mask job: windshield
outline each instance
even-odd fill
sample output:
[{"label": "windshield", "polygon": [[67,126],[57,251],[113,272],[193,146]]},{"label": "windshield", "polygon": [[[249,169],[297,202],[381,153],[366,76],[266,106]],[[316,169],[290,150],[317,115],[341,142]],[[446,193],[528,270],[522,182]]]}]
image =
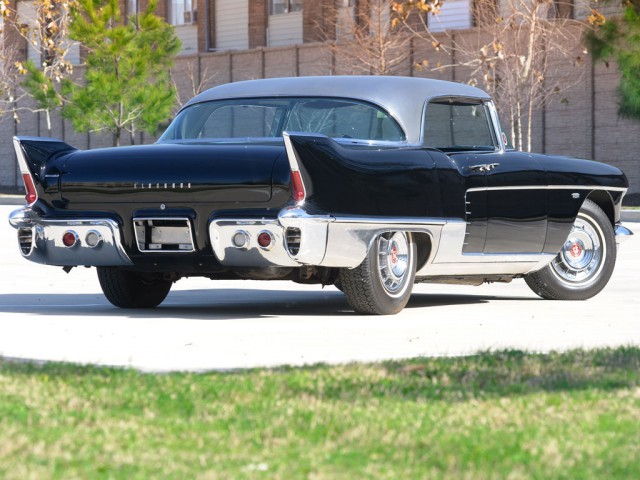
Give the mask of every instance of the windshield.
[{"label": "windshield", "polygon": [[314,133],[322,134],[334,138],[344,138],[374,141],[405,141],[405,135],[395,120],[380,108],[367,103],[350,100],[326,98],[254,98],[212,101],[195,104],[180,112],[162,136],[159,141],[244,138],[272,138],[281,137],[283,131]]}]

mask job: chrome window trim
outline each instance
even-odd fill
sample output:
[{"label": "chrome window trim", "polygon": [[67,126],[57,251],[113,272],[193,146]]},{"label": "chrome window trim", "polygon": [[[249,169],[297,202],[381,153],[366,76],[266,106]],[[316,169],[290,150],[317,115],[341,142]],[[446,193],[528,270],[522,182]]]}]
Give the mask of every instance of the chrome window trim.
[{"label": "chrome window trim", "polygon": [[503,140],[503,133],[498,114],[497,109],[493,101],[491,100],[485,102],[489,110],[490,114],[492,118],[492,126],[494,131],[494,135],[498,143],[499,147],[499,153],[504,153],[506,149],[506,146]]},{"label": "chrome window trim", "polygon": [[425,145],[426,113],[429,103],[440,100],[451,99],[458,101],[476,102],[488,108],[490,121],[489,124],[494,143],[494,151],[487,150],[482,152],[491,153],[504,153],[505,147],[502,141],[501,131],[498,136],[499,118],[495,106],[490,99],[483,97],[448,95],[444,94],[431,97],[425,100],[422,110],[422,117],[420,127],[419,141],[420,145],[440,150],[436,147]]}]

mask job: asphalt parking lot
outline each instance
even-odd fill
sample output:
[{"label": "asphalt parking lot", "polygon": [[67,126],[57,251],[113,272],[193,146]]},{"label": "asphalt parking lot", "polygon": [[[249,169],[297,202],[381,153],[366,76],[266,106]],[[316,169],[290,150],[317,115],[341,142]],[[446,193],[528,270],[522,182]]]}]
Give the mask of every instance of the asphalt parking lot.
[{"label": "asphalt parking lot", "polygon": [[379,317],[358,316],[349,310],[342,294],[333,287],[303,286],[288,282],[218,281],[197,278],[180,280],[160,308],[145,311],[121,310],[110,305],[102,295],[94,269],[77,268],[67,275],[59,268],[33,264],[20,257],[14,231],[5,219],[16,206],[0,205],[0,247],[2,251],[0,294],[0,357],[40,361],[64,361],[133,367],[146,371],[233,369],[250,367],[381,360],[421,356],[465,355],[482,350],[511,348],[542,352],[583,347],[640,345],[640,222],[625,223],[636,235],[621,246],[615,272],[607,288],[599,296],[584,302],[545,301],[535,296],[521,279],[508,284],[493,284],[476,287],[418,284],[407,308],[397,316]]}]

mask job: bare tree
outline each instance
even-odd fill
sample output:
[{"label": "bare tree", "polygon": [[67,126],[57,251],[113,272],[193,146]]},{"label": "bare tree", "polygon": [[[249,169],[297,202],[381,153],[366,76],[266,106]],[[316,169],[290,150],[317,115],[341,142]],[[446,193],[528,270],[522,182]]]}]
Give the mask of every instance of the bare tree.
[{"label": "bare tree", "polygon": [[23,16],[15,15],[14,26],[22,37],[26,39],[32,52],[31,56],[37,60],[16,61],[15,65],[19,72],[24,75],[22,83],[22,88],[25,94],[33,99],[35,104],[34,108],[23,106],[19,109],[44,113],[49,134],[51,130],[51,116],[54,110],[62,106],[63,98],[60,92],[62,81],[70,76],[73,72],[73,66],[69,59],[71,50],[77,46],[69,40],[70,8],[74,4],[73,0],[39,0],[29,4],[33,9],[27,14]]},{"label": "bare tree", "polygon": [[8,32],[5,31],[5,19],[9,19],[10,13],[8,1],[0,0],[0,118],[10,113],[15,117],[16,87],[18,83],[19,73],[15,63],[19,61],[19,52],[17,47],[6,41]]},{"label": "bare tree", "polygon": [[189,100],[205,90],[211,87],[217,76],[217,72],[209,73],[208,66],[201,70],[197,58],[186,61],[186,75],[189,83],[188,98],[183,98],[180,92],[182,89],[178,87],[178,83],[175,78],[176,76],[172,70],[171,74],[172,82],[175,88],[177,105],[181,107]]},{"label": "bare tree", "polygon": [[18,49],[14,46],[7,44],[1,36],[2,34],[0,31],[0,117],[11,114],[17,119],[15,106],[18,99],[16,97],[16,89],[20,75],[16,66],[18,59]]},{"label": "bare tree", "polygon": [[[481,85],[491,93],[503,117],[507,117],[512,145],[519,149],[530,151],[532,143],[532,114],[555,99],[561,98],[560,94],[580,81],[584,70],[577,68],[564,68],[567,63],[575,66],[581,62],[580,42],[581,30],[576,22],[565,17],[567,8],[558,8],[558,3],[551,0],[503,0],[499,3],[495,0],[477,0],[474,4],[475,35],[456,36],[454,32],[443,32],[446,41],[429,30],[426,16],[421,16],[419,25],[405,21],[407,13],[416,8],[416,4],[427,4],[422,0],[401,3],[396,9],[402,22],[417,38],[449,53],[453,61],[448,65],[435,66],[433,70],[455,68],[466,71],[466,83]],[[424,10],[437,14],[440,4],[431,3]]]},{"label": "bare tree", "polygon": [[406,68],[411,55],[411,50],[410,46],[411,38],[410,32],[401,25],[397,28],[393,23],[393,18],[391,8],[392,4],[391,0],[362,0],[355,2],[340,0],[335,4],[332,12],[335,28],[335,40],[328,43],[340,72],[353,74],[388,75],[397,74],[399,70]]}]

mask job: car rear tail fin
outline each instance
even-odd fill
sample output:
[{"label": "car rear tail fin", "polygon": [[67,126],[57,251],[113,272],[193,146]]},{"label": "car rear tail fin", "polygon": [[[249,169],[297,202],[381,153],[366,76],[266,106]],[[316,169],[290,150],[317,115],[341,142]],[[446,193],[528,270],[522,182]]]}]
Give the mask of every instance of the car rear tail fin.
[{"label": "car rear tail fin", "polygon": [[38,185],[42,183],[45,167],[48,161],[59,154],[76,150],[77,149],[59,140],[48,138],[26,137],[14,137],[14,146],[18,160],[20,170],[25,187],[26,192],[25,199],[29,205],[34,203],[38,198]]}]

